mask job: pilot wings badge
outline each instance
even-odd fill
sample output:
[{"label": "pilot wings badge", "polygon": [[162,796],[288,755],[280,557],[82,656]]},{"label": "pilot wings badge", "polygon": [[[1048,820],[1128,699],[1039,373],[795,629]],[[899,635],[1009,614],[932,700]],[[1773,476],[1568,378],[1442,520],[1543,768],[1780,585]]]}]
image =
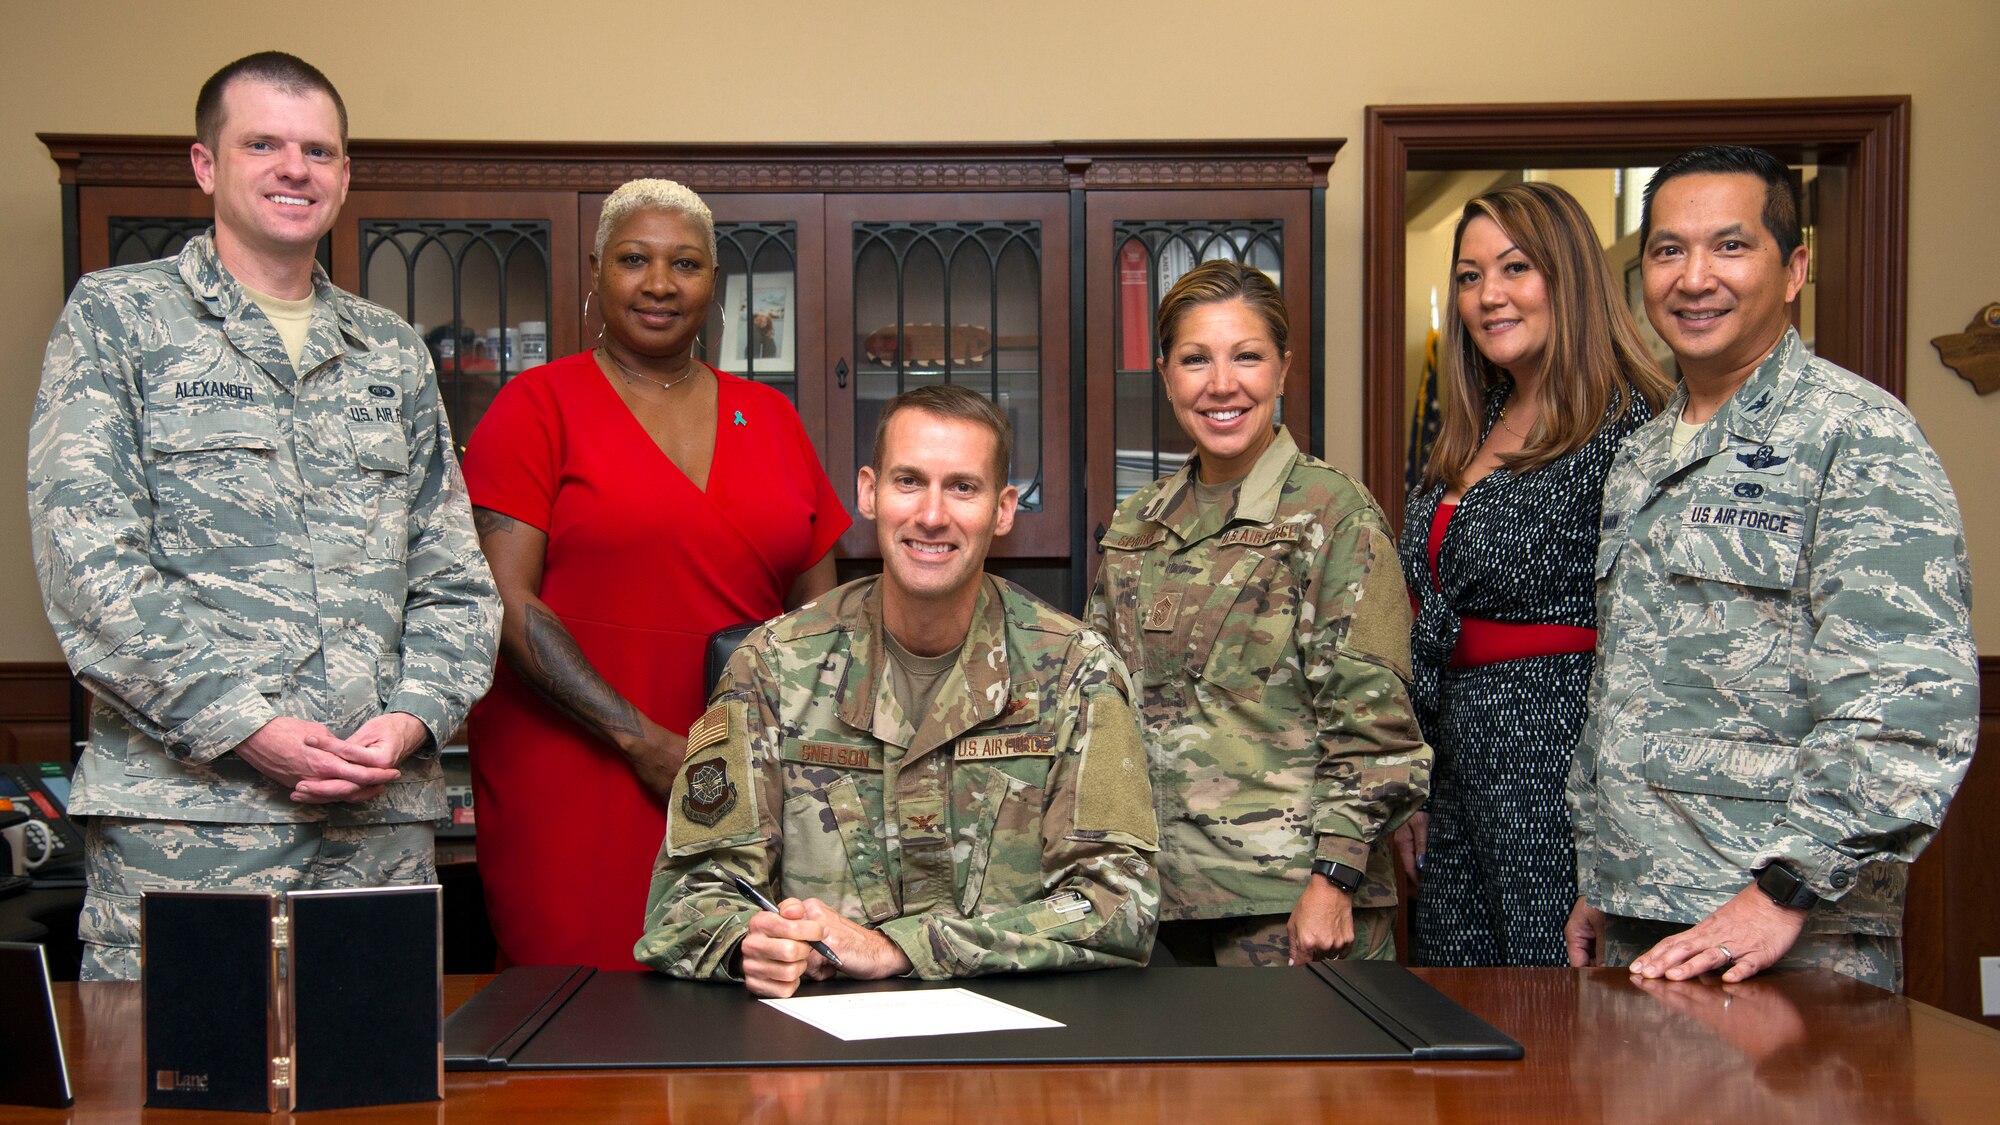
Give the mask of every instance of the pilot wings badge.
[{"label": "pilot wings badge", "polygon": [[1738,453],[1735,458],[1750,469],[1761,470],[1775,467],[1789,461],[1789,457],[1775,455],[1772,445],[1760,445],[1753,453]]}]

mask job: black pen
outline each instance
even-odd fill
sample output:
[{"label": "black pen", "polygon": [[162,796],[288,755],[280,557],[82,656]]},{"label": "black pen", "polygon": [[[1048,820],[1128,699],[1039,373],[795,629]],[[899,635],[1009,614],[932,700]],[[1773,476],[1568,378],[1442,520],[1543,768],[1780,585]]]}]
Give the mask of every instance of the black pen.
[{"label": "black pen", "polygon": [[[742,893],[761,909],[774,913],[779,913],[779,907],[772,902],[753,885],[740,876],[732,876],[732,880]],[[809,942],[811,948],[832,964],[838,967],[842,965],[841,960],[824,941],[816,941]]]}]

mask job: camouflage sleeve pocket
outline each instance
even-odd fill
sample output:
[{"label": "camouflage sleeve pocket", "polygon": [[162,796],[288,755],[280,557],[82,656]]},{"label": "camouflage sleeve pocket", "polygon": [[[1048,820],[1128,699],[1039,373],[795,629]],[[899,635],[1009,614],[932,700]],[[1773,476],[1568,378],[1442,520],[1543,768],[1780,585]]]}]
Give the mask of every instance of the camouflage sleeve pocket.
[{"label": "camouflage sleeve pocket", "polygon": [[1088,712],[1089,736],[1077,782],[1075,825],[1078,832],[1098,834],[1148,849],[1157,848],[1158,831],[1146,753],[1135,716],[1123,698],[1113,691],[1101,691],[1091,699]]},{"label": "camouflage sleeve pocket", "polygon": [[[377,679],[379,703],[385,706],[399,693],[402,682],[402,657],[400,653],[384,652],[377,656]],[[437,748],[433,745],[426,745],[425,750],[434,754]]]},{"label": "camouflage sleeve pocket", "polygon": [[[1076,890],[1061,890],[1035,903],[1020,930],[1030,934],[1040,934],[1092,918],[1095,908],[1090,900]],[[1103,924],[1103,919],[1094,919],[1095,925],[1087,925],[1087,929],[1094,930]]]},{"label": "camouflage sleeve pocket", "polygon": [[1608,578],[1622,549],[1625,540],[1623,535],[1615,530],[1606,530],[1599,541],[1594,572],[1595,578],[1600,581]]},{"label": "camouflage sleeve pocket", "polygon": [[1409,594],[1394,543],[1380,530],[1371,526],[1365,529],[1365,549],[1368,556],[1366,575],[1344,642],[1344,651],[1389,668],[1406,683],[1414,677],[1410,652],[1410,613]]}]

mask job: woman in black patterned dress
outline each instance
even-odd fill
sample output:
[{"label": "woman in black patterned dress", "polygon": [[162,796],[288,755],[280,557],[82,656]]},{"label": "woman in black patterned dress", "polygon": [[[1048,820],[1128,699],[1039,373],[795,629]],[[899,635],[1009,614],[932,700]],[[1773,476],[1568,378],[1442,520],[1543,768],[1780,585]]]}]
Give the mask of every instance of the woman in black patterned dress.
[{"label": "woman in black patterned dress", "polygon": [[1569,194],[1549,183],[1522,183],[1470,200],[1457,226],[1443,343],[1443,424],[1421,485],[1406,501],[1399,551],[1413,603],[1414,702],[1425,736],[1436,752],[1431,802],[1396,838],[1405,871],[1420,888],[1411,931],[1413,962],[1434,965],[1565,965],[1562,927],[1575,897],[1573,846],[1563,792],[1572,752],[1582,725],[1595,644],[1594,569],[1603,481],[1618,443],[1665,401],[1670,385],[1644,348],[1586,214]]}]

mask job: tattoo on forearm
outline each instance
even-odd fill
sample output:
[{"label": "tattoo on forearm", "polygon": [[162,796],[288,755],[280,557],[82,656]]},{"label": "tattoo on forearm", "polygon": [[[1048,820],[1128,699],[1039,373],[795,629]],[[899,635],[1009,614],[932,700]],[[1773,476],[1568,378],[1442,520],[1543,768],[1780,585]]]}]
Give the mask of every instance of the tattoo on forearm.
[{"label": "tattoo on forearm", "polygon": [[536,604],[526,606],[525,641],[529,678],[545,697],[576,720],[610,738],[641,733],[642,728],[640,712],[619,695],[590,665],[572,636],[552,613]]},{"label": "tattoo on forearm", "polygon": [[472,509],[475,525],[476,535],[482,539],[489,534],[512,532],[517,522],[514,518],[490,509],[475,507]]}]

